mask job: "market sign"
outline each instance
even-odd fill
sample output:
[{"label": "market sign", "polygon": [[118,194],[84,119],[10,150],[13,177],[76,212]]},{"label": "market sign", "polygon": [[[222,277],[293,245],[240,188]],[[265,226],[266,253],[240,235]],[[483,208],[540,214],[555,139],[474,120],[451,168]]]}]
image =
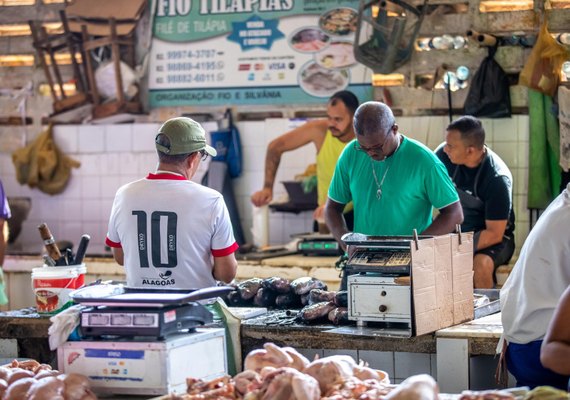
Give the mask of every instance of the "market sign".
[{"label": "market sign", "polygon": [[367,68],[355,61],[353,48],[359,1],[313,0],[155,0],[149,83],[151,107],[192,105],[246,105],[323,103],[335,92],[346,89],[355,93],[362,102],[372,99],[371,73]]}]

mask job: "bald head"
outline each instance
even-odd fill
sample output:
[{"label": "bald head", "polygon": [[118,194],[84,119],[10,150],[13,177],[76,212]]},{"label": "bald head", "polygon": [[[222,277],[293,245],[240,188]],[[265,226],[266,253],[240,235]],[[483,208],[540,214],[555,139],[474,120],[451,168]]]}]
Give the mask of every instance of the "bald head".
[{"label": "bald head", "polygon": [[356,135],[365,136],[372,136],[387,133],[395,123],[395,119],[391,109],[383,103],[380,102],[370,101],[359,106],[355,113],[353,122]]}]

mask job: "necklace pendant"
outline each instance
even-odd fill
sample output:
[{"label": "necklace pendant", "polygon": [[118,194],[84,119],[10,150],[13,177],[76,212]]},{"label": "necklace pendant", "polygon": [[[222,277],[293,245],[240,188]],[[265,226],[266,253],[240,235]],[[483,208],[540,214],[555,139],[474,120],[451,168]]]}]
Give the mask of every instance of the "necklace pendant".
[{"label": "necklace pendant", "polygon": [[382,197],[382,192],[381,188],[378,188],[376,192],[376,196],[379,201]]}]

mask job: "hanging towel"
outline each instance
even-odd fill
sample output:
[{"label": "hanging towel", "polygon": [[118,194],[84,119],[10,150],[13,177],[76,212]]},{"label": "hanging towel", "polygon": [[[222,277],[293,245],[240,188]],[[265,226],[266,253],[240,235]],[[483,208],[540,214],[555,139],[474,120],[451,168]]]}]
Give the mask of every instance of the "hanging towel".
[{"label": "hanging towel", "polygon": [[72,168],[78,168],[81,164],[77,161],[72,159],[61,152],[54,141],[52,129],[51,125],[32,142],[26,146],[17,150],[12,154],[12,158],[16,171],[16,178],[21,185],[27,184],[32,188],[37,188],[43,192],[52,195],[63,192],[67,184],[70,177]]},{"label": "hanging towel", "polygon": [[557,118],[552,109],[552,98],[529,88],[529,113],[530,127],[529,150],[528,203],[528,209],[545,209],[548,205],[559,193],[560,182],[561,178],[559,162],[559,128]]}]

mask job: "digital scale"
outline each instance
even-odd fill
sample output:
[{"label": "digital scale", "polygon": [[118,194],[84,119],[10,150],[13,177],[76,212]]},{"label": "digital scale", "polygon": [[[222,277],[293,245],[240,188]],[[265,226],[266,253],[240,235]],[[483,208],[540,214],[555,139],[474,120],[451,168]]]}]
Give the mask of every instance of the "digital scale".
[{"label": "digital scale", "polygon": [[[354,249],[346,265],[346,274],[359,273],[372,273],[394,275],[410,275],[412,261],[411,258],[411,244],[414,238],[410,236],[369,236],[356,233],[352,233],[344,236],[343,241]],[[422,236],[419,238],[427,238],[427,236]]]},{"label": "digital scale", "polygon": [[347,277],[348,303],[349,319],[357,322],[357,326],[363,326],[369,322],[382,324],[391,335],[396,336],[402,335],[407,336],[411,335],[413,318],[411,282],[410,278],[412,265],[411,246],[416,238],[409,236],[370,236],[357,233],[349,233],[342,238],[345,243],[353,248],[345,268],[345,273]]},{"label": "digital scale", "polygon": [[301,240],[297,243],[297,250],[300,254],[308,256],[338,256],[344,253],[339,244],[335,239],[332,234],[308,233],[293,235],[294,238],[297,238]]},{"label": "digital scale", "polygon": [[103,306],[87,308],[81,312],[80,324],[82,336],[89,337],[97,337],[106,335],[129,336],[152,336],[160,338],[182,331],[190,331],[200,326],[213,322],[212,314],[203,306],[197,303],[189,303],[184,305],[170,306],[155,309],[121,308]]},{"label": "digital scale", "polygon": [[188,332],[193,330],[197,327],[211,323],[213,319],[212,314],[201,304],[196,301],[224,295],[233,289],[229,287],[215,287],[191,291],[185,290],[164,290],[129,288],[122,285],[94,285],[73,291],[70,295],[74,302],[90,307],[81,310],[80,323],[81,334],[85,337],[118,336],[149,336],[160,338],[179,332]]},{"label": "digital scale", "polygon": [[214,287],[196,290],[146,289],[127,287],[121,284],[98,284],[79,289],[69,294],[73,301],[85,306],[80,315],[80,330],[84,340],[67,342],[58,348],[58,367],[65,373],[78,373],[88,376],[96,393],[158,395],[174,392],[186,393],[186,377],[210,380],[227,374],[226,336],[224,328],[202,327],[213,322],[213,315],[198,301],[225,295],[234,289],[230,287]]}]

